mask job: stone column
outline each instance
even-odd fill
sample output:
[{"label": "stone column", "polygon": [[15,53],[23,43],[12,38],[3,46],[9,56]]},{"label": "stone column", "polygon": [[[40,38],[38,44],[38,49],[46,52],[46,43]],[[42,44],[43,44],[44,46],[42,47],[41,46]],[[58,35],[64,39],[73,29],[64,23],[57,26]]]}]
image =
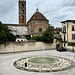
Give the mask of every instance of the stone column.
[{"label": "stone column", "polygon": [[50,71],[52,71],[52,66],[50,66]]},{"label": "stone column", "polygon": [[39,70],[41,73],[41,68],[43,67],[39,66]]}]

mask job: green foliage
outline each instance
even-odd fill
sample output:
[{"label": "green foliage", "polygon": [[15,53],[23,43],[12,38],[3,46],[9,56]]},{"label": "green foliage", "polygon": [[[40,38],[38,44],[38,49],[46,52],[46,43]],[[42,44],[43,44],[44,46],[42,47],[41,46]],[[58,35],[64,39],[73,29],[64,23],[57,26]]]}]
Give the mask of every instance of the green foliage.
[{"label": "green foliage", "polygon": [[42,35],[35,35],[37,36],[32,36],[31,40],[42,41]]},{"label": "green foliage", "polygon": [[54,28],[55,27],[51,26],[47,29],[46,28],[46,32],[45,30],[42,37],[43,41],[43,42],[48,43],[53,43],[54,37]]},{"label": "green foliage", "polygon": [[27,35],[25,36],[27,40],[30,40],[31,38],[31,36],[29,35]]},{"label": "green foliage", "polygon": [[1,44],[7,41],[15,41],[16,38],[13,34],[9,33],[9,30],[7,26],[2,24],[0,21],[0,44]]},{"label": "green foliage", "polygon": [[51,26],[43,32],[42,35],[32,36],[31,40],[41,41],[47,43],[53,43],[54,37],[54,28],[55,27]]}]

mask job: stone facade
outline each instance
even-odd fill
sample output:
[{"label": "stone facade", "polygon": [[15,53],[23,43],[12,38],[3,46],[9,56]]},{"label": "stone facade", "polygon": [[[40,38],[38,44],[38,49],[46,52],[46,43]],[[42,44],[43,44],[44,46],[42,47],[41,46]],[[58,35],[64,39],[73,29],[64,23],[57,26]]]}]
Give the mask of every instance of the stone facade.
[{"label": "stone facade", "polygon": [[0,46],[0,53],[7,52],[13,52],[26,51],[34,51],[32,50],[36,51],[39,50],[37,51],[42,50],[43,50],[43,45],[44,47],[44,49],[47,50],[51,50],[56,48],[56,44],[58,44],[60,42],[56,43],[55,44],[55,40],[54,39],[54,43],[50,44],[45,43],[41,42],[32,42],[34,41],[30,42],[7,42],[1,45]]},{"label": "stone facade", "polygon": [[37,21],[32,21],[28,23],[29,27],[29,34],[40,34],[40,33],[45,31],[47,27],[48,29],[49,25],[47,22]]},{"label": "stone facade", "polygon": [[17,35],[23,36],[24,34],[24,36],[27,35],[28,35],[28,27],[24,25],[16,24],[4,24],[8,26],[8,28],[12,34]]}]

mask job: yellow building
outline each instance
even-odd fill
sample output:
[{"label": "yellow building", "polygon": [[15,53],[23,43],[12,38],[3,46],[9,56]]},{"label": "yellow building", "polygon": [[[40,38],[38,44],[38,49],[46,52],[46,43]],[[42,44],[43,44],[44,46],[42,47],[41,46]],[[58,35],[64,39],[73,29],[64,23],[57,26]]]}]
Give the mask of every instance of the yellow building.
[{"label": "yellow building", "polygon": [[68,20],[60,22],[62,23],[62,37],[63,47],[71,46],[75,46],[75,20]]}]

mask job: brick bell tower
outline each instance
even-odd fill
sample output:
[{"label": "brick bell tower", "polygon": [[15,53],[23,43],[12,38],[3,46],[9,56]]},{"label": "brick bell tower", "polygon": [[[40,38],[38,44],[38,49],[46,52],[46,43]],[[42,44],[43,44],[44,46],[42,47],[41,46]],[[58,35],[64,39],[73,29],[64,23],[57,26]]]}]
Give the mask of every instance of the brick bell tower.
[{"label": "brick bell tower", "polygon": [[26,26],[26,0],[19,0],[19,24],[25,24]]}]

